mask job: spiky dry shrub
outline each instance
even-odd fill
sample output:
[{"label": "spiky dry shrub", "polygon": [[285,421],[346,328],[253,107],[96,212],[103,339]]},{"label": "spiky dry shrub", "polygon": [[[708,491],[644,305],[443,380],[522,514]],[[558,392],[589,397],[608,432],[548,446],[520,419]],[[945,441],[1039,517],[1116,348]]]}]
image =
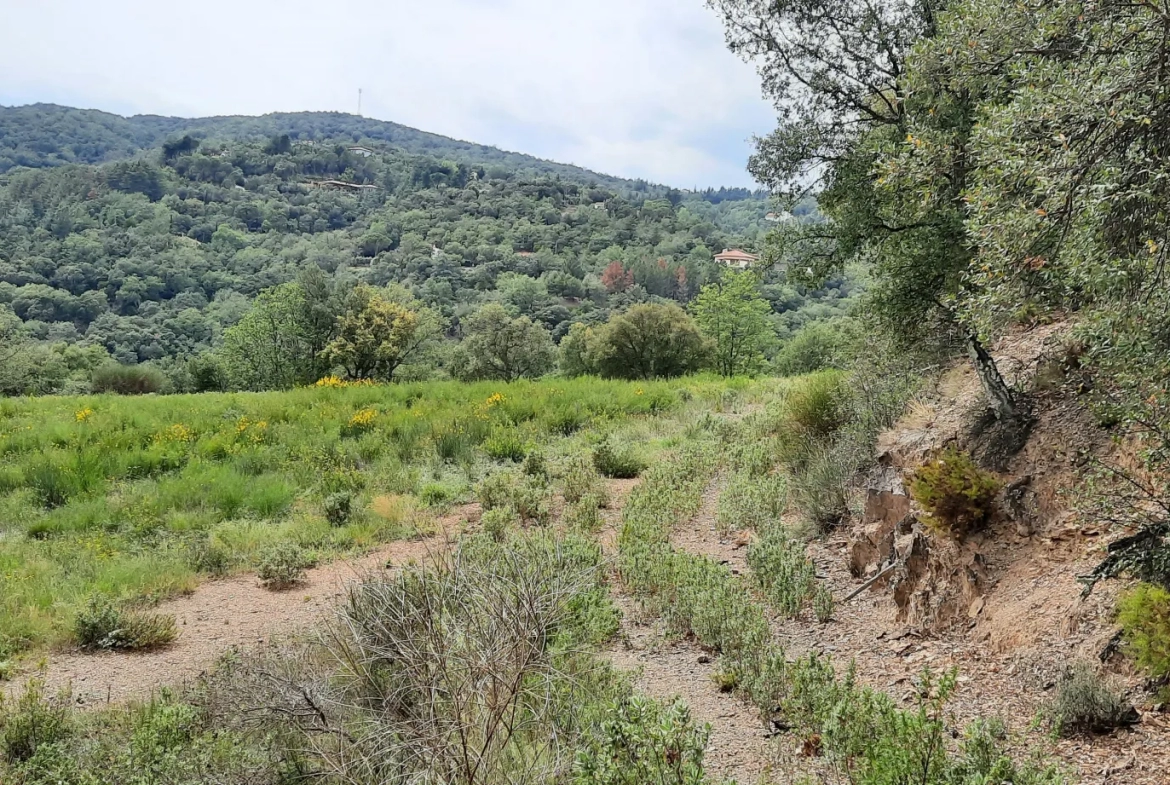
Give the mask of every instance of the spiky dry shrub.
[{"label": "spiky dry shrub", "polygon": [[235,675],[230,684],[260,687],[249,702],[294,724],[302,757],[317,773],[340,782],[480,785],[492,783],[542,783],[562,780],[570,770],[582,724],[583,690],[596,690],[596,662],[579,656],[578,645],[617,625],[600,580],[600,552],[582,540],[557,540],[549,536],[516,537],[499,544],[486,537],[472,538],[433,565],[408,568],[394,577],[373,577],[355,588],[316,648],[251,665],[251,677]]}]

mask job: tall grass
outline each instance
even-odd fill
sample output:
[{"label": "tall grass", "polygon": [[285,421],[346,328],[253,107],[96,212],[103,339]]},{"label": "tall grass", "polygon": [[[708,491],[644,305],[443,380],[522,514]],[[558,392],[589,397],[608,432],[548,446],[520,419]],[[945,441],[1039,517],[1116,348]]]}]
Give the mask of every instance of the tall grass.
[{"label": "tall grass", "polygon": [[[590,379],[467,384],[444,382],[339,389],[309,388],[285,392],[127,397],[101,395],[0,401],[0,661],[24,649],[64,640],[79,609],[97,592],[121,600],[166,596],[193,586],[201,573],[220,574],[226,569],[255,567],[262,554],[284,540],[322,554],[368,547],[400,535],[415,516],[383,515],[375,500],[388,496],[433,496],[436,482],[454,490],[443,495],[443,504],[469,497],[480,464],[517,460],[528,448],[567,438],[576,439],[675,409],[682,400],[716,401],[729,384],[711,377],[665,383],[631,383]],[[325,519],[325,499],[335,493],[351,494],[354,509],[342,526]]]}]

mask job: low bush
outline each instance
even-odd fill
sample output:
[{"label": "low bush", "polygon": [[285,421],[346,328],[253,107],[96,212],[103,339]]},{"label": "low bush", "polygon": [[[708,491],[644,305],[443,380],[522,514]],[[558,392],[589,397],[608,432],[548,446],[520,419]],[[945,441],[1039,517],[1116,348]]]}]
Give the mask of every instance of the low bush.
[{"label": "low bush", "polygon": [[477,498],[485,511],[501,508],[511,509],[523,521],[544,525],[549,522],[550,516],[548,487],[541,479],[527,476],[513,470],[495,472],[487,476],[475,488]]},{"label": "low bush", "polygon": [[604,499],[593,494],[587,494],[575,503],[568,505],[564,514],[564,524],[567,529],[575,532],[594,533],[600,530],[605,523],[599,511]]},{"label": "low bush", "polygon": [[234,560],[230,551],[220,543],[207,536],[202,536],[188,542],[184,547],[183,558],[185,563],[194,571],[218,577],[226,575],[232,568]]},{"label": "low bush", "polygon": [[1061,679],[1056,686],[1056,692],[1045,711],[1055,732],[1063,736],[1089,732],[1105,732],[1137,721],[1138,716],[1134,708],[1125,699],[1122,693],[1113,687],[1091,664],[1081,662],[1075,664]]},{"label": "low bush", "polygon": [[513,509],[509,507],[497,507],[483,511],[481,519],[481,524],[485,533],[495,542],[503,542],[508,532],[519,525],[519,518]]},{"label": "low bush", "polygon": [[342,526],[350,520],[353,510],[353,494],[348,491],[337,491],[326,496],[323,502],[323,509],[326,520],[333,526]]},{"label": "low bush", "polygon": [[547,462],[543,453],[537,450],[531,450],[525,457],[521,468],[523,473],[527,476],[535,478],[547,482],[549,478],[549,471]]},{"label": "low bush", "polygon": [[282,542],[264,549],[257,563],[257,574],[263,586],[274,591],[282,591],[293,587],[305,581],[305,570],[314,565],[315,561],[304,549],[292,542]]},{"label": "low bush", "polygon": [[608,440],[593,450],[592,457],[592,462],[595,469],[604,476],[617,479],[629,479],[638,477],[645,467],[645,463],[630,447],[616,447]]},{"label": "low bush", "polygon": [[456,499],[457,491],[449,484],[441,482],[430,482],[425,484],[419,489],[418,496],[420,500],[429,507],[444,507],[450,504]]},{"label": "low bush", "polygon": [[649,782],[664,785],[705,785],[708,781],[704,772],[703,759],[710,732],[709,726],[696,726],[685,703],[680,700],[664,705],[640,696],[621,699],[610,708],[606,719],[588,733],[573,768],[575,785],[644,785]]},{"label": "low bush", "polygon": [[524,460],[528,452],[529,448],[527,444],[516,431],[509,429],[497,429],[482,444],[484,451],[494,460],[518,463]]},{"label": "low bush", "polygon": [[786,427],[812,439],[822,439],[834,433],[846,423],[848,417],[846,379],[844,374],[834,371],[827,371],[808,376],[794,382],[788,392],[784,405],[784,415]]},{"label": "low bush", "polygon": [[1170,675],[1170,592],[1162,587],[1150,584],[1140,584],[1120,598],[1118,619],[1123,631],[1128,650],[1139,666],[1148,671],[1153,678],[1162,679]]},{"label": "low bush", "polygon": [[106,649],[143,650],[164,646],[174,641],[178,634],[174,615],[124,610],[105,597],[95,595],[77,615],[74,624],[74,638],[80,647],[87,650]]},{"label": "low bush", "polygon": [[760,539],[749,546],[747,560],[754,580],[777,609],[791,617],[797,617],[805,607],[812,606],[818,619],[825,621],[832,613],[832,595],[817,581],[815,565],[806,556],[804,546],[787,535],[780,526],[771,526]]},{"label": "low bush", "polygon": [[575,504],[587,495],[594,494],[604,495],[603,484],[601,478],[590,461],[583,456],[575,456],[568,461],[561,474],[562,493],[566,501],[571,504]]},{"label": "low bush", "polygon": [[754,476],[746,473],[740,473],[733,476],[719,497],[716,509],[716,522],[721,532],[746,529],[762,532],[778,523],[786,504],[786,481],[781,475]]},{"label": "low bush", "polygon": [[983,527],[993,515],[995,499],[1001,485],[997,477],[980,469],[974,462],[969,454],[950,448],[939,457],[926,463],[916,471],[910,486],[912,496],[928,514],[925,524],[939,531],[959,539]]},{"label": "low bush", "polygon": [[94,369],[91,385],[94,393],[113,393],[123,395],[138,395],[160,392],[166,381],[165,375],[158,369],[143,365],[124,365],[116,363],[109,363]]},{"label": "low bush", "polygon": [[55,744],[67,738],[73,731],[68,699],[50,700],[45,697],[43,683],[35,679],[29,681],[20,697],[11,706],[7,705],[0,692],[0,744],[2,744],[4,760],[12,765],[30,760],[43,747]]}]

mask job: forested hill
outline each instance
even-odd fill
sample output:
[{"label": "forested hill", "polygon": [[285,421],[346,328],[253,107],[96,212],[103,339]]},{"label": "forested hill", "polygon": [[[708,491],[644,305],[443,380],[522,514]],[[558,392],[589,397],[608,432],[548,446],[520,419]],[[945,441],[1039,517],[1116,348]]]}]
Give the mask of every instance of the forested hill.
[{"label": "forested hill", "polygon": [[50,104],[36,104],[17,107],[0,107],[0,174],[16,166],[40,168],[72,163],[96,164],[129,158],[189,134],[199,140],[263,141],[286,133],[294,142],[328,141],[356,145],[388,146],[410,155],[427,155],[523,177],[553,176],[584,184],[593,184],[620,193],[639,191],[652,195],[664,195],[666,187],[598,173],[580,167],[553,162],[488,146],[456,140],[395,123],[335,112],[274,113],[261,116],[224,116],[193,119],[152,115],[121,116],[96,110],[71,108]]},{"label": "forested hill", "polygon": [[[113,360],[174,366],[216,347],[224,331],[244,317],[257,294],[295,279],[306,269],[320,269],[341,291],[361,282],[380,288],[394,283],[441,316],[450,336],[458,336],[462,318],[493,301],[546,327],[557,340],[575,323],[598,324],[635,303],[666,299],[686,305],[719,272],[712,256],[728,246],[759,250],[770,227],[768,199],[741,189],[690,193],[656,188],[346,115],[307,114],[183,121],[160,118],[130,118],[42,106],[1,110],[0,150],[27,150],[37,168],[13,167],[0,177],[0,329],[58,354],[28,352],[28,371],[65,356],[75,376],[86,376],[76,364]],[[782,336],[807,320],[831,316],[851,289],[841,278],[821,293],[798,291],[772,270],[761,287]],[[0,392],[62,390],[57,380],[34,385],[10,362],[0,373]],[[394,142],[371,139],[379,129]]]}]

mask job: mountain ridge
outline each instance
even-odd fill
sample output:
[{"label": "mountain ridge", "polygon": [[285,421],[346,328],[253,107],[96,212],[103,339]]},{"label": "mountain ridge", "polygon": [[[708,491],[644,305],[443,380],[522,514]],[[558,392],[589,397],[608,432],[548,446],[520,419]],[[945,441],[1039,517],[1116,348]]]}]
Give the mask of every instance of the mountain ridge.
[{"label": "mountain ridge", "polygon": [[[0,107],[0,174],[18,166],[45,168],[73,163],[98,164],[131,158],[162,146],[167,140],[186,135],[205,140],[220,139],[251,141],[287,134],[296,142],[347,139],[354,144],[369,142],[390,144],[410,154],[446,157],[458,162],[502,166],[522,174],[557,176],[587,185],[593,184],[621,192],[641,192],[657,196],[672,190],[687,191],[639,179],[607,174],[583,167],[430,132],[392,121],[339,112],[310,111],[296,112],[273,112],[262,115],[220,115],[190,118],[153,114],[122,115],[99,109],[85,109],[50,103],[39,103]],[[736,192],[753,193],[747,189],[729,189]]]}]

